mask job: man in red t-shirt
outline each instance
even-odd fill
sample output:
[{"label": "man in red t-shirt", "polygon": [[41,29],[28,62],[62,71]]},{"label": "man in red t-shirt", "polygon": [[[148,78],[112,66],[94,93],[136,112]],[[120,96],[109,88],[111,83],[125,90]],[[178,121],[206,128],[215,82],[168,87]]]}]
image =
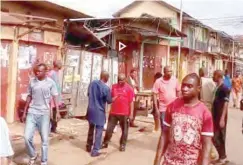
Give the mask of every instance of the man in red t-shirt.
[{"label": "man in red t-shirt", "polygon": [[120,140],[120,151],[125,151],[125,148],[128,136],[129,121],[132,119],[133,115],[133,108],[134,92],[132,88],[126,83],[126,78],[124,74],[120,74],[118,77],[118,84],[114,84],[112,87],[112,97],[116,97],[116,100],[112,103],[111,107],[110,116],[109,114],[108,124],[103,144],[102,148],[107,148],[110,140],[112,136],[113,131],[116,125],[119,123],[122,130],[122,134]]},{"label": "man in red t-shirt", "polygon": [[199,101],[198,97],[200,90],[200,79],[196,73],[193,73],[186,76],[183,80],[181,88],[183,98],[178,98],[170,104],[167,108],[165,115],[164,125],[165,127],[162,134],[161,134],[154,163],[154,165],[160,165],[163,157],[164,157],[163,165],[199,165],[197,164],[205,165],[209,164],[211,144],[212,144],[213,130],[213,123],[211,113],[203,103]]}]

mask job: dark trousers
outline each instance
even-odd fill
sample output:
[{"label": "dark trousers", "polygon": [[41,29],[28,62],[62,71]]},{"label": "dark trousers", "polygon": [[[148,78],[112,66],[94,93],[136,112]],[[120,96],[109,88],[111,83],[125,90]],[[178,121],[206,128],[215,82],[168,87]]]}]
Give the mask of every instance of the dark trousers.
[{"label": "dark trousers", "polygon": [[[87,141],[87,147],[88,147],[92,148],[93,145],[93,147],[91,154],[97,154],[101,147],[102,135],[103,130],[103,126],[96,125],[92,123],[89,122],[89,127]],[[94,138],[94,131],[95,133],[95,141]]]},{"label": "dark trousers", "polygon": [[122,134],[120,140],[120,145],[124,145],[125,147],[127,140],[128,136],[129,120],[128,116],[116,115],[112,115],[112,113],[109,117],[108,122],[108,124],[104,140],[104,144],[108,144],[110,141],[112,137],[113,131],[115,127],[118,123],[119,122],[122,132]]},{"label": "dark trousers", "polygon": [[220,160],[221,159],[225,159],[227,157],[226,154],[225,142],[226,140],[226,128],[219,128],[221,129],[216,129],[214,133],[214,139],[213,137],[214,144],[216,148],[219,155]]},{"label": "dark trousers", "polygon": [[56,116],[57,113],[56,108],[53,108],[52,110],[53,116],[51,120],[50,119],[51,127],[51,132],[56,132],[57,125]]}]

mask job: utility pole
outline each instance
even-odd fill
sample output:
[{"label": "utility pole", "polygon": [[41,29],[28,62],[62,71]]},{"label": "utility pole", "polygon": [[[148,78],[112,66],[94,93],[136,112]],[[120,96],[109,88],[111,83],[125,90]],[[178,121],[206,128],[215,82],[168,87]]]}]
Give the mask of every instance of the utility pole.
[{"label": "utility pole", "polygon": [[[177,66],[177,77],[179,80],[180,76],[179,78],[180,74],[180,61],[181,57],[180,59],[181,55],[181,39],[182,39],[180,36],[180,40],[178,46],[178,51]],[[180,20],[179,24],[180,22],[179,26],[179,30],[182,31],[182,27],[183,17],[182,4],[182,0],[180,2]]]}]

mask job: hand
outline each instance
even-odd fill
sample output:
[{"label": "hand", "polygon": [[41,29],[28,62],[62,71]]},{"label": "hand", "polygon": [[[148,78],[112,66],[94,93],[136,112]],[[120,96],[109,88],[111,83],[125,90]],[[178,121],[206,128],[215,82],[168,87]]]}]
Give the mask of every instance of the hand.
[{"label": "hand", "polygon": [[115,96],[112,98],[112,102],[113,102],[120,96],[118,95],[119,96]]},{"label": "hand", "polygon": [[26,112],[24,112],[21,119],[23,123],[24,122],[26,121]]},{"label": "hand", "polygon": [[129,118],[130,123],[133,119],[133,115],[130,115]]},{"label": "hand", "polygon": [[60,121],[61,117],[60,112],[57,112],[56,115],[56,119],[54,120],[59,121]]},{"label": "hand", "polygon": [[226,119],[221,118],[220,123],[219,124],[220,128],[225,128],[226,125],[225,120]]},{"label": "hand", "polygon": [[160,117],[160,112],[158,108],[158,107],[155,106],[155,117]]}]

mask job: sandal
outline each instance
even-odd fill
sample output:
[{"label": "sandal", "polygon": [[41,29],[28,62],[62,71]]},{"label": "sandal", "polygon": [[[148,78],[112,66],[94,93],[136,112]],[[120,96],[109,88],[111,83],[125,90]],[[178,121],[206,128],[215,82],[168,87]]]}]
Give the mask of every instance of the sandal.
[{"label": "sandal", "polygon": [[31,158],[30,159],[28,165],[34,165],[36,160],[38,157],[37,153],[36,156],[35,156]]}]

